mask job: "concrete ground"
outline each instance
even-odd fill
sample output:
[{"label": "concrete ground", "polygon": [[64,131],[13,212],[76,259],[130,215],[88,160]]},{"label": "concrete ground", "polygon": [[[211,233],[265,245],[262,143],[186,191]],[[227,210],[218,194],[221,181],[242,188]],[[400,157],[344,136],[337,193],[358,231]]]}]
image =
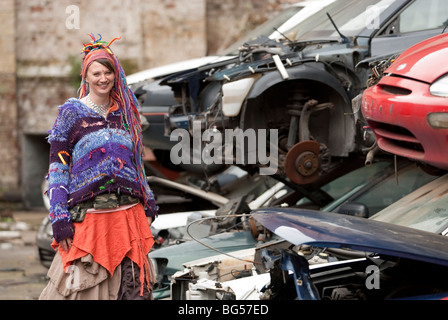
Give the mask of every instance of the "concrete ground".
[{"label": "concrete ground", "polygon": [[46,273],[47,269],[39,262],[37,248],[35,242],[35,237],[39,226],[43,219],[48,213],[44,208],[27,211],[19,209],[4,209],[0,211],[0,300],[36,300],[47,283]]}]

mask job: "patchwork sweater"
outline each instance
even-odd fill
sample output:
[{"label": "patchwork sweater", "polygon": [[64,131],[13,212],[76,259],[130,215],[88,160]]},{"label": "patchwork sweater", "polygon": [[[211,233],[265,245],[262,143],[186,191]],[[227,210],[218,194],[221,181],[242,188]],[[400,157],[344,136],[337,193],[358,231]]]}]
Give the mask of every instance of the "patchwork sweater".
[{"label": "patchwork sweater", "polygon": [[97,113],[77,99],[69,99],[65,104],[59,107],[59,113],[48,137],[50,145],[50,161],[48,179],[49,183],[48,196],[50,200],[50,219],[52,224],[54,237],[57,242],[74,235],[74,229],[69,210],[77,204],[92,199],[98,195],[106,193],[113,193],[132,196],[142,200],[145,205],[146,215],[155,218],[157,214],[157,208],[152,191],[146,182],[140,183],[134,158],[133,145],[129,131],[124,123],[121,109],[109,113],[106,119]]}]

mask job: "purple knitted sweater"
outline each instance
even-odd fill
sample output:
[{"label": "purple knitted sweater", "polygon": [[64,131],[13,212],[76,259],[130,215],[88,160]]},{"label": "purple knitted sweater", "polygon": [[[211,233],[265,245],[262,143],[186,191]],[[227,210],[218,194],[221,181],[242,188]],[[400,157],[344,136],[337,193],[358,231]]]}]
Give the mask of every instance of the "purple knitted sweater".
[{"label": "purple knitted sweater", "polygon": [[57,242],[74,235],[74,230],[69,211],[74,205],[83,202],[103,193],[115,193],[129,195],[141,199],[145,206],[146,216],[156,217],[158,208],[155,203],[153,193],[145,180],[144,186],[139,182],[137,170],[134,159],[132,140],[123,119],[121,110],[110,112],[106,119],[94,111],[77,99],[69,99],[65,104],[59,107],[59,113],[48,138],[50,145],[50,162],[48,178],[49,184],[48,194],[50,201],[50,216],[54,237]]}]

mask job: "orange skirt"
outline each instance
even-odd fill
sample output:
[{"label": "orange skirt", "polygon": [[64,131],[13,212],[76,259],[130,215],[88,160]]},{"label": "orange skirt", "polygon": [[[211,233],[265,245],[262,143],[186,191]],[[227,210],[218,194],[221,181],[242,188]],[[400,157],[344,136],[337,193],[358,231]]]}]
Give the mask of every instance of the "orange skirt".
[{"label": "orange skirt", "polygon": [[153,236],[143,208],[142,204],[138,204],[130,208],[112,212],[96,213],[87,213],[83,222],[78,223],[74,223],[75,229],[75,234],[73,239],[72,246],[68,253],[64,252],[54,240],[52,244],[53,248],[58,249],[61,255],[64,271],[75,261],[89,254],[93,256],[94,261],[101,265],[109,272],[112,278],[115,269],[122,261],[126,256],[137,264],[142,272],[140,272],[141,294],[142,296],[145,279],[150,288],[148,276],[149,272],[147,255],[154,244]]}]

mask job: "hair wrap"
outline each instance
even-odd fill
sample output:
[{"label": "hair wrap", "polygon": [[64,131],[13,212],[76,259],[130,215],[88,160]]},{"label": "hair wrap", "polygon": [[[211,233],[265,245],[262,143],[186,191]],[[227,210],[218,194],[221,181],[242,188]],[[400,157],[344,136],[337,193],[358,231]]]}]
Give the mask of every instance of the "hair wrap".
[{"label": "hair wrap", "polygon": [[85,79],[87,75],[87,71],[91,64],[96,60],[101,59],[105,59],[109,60],[112,64],[113,66],[115,63],[113,57],[107,50],[103,49],[99,49],[92,51],[84,57],[83,61],[82,72],[82,78]]},{"label": "hair wrap", "polygon": [[138,171],[142,192],[145,196],[145,205],[147,198],[147,192],[145,191],[146,177],[142,160],[143,147],[140,115],[138,109],[138,102],[134,94],[129,88],[126,81],[126,76],[119,61],[110,48],[110,45],[115,41],[122,38],[115,38],[107,44],[98,33],[99,39],[97,39],[91,34],[92,43],[85,44],[82,51],[85,55],[82,64],[82,81],[79,90],[79,100],[89,94],[89,90],[86,81],[86,76],[88,68],[94,61],[105,58],[113,64],[115,75],[115,83],[113,88],[110,93],[111,97],[123,111],[125,123],[128,127],[134,144],[134,154],[135,164]]}]

